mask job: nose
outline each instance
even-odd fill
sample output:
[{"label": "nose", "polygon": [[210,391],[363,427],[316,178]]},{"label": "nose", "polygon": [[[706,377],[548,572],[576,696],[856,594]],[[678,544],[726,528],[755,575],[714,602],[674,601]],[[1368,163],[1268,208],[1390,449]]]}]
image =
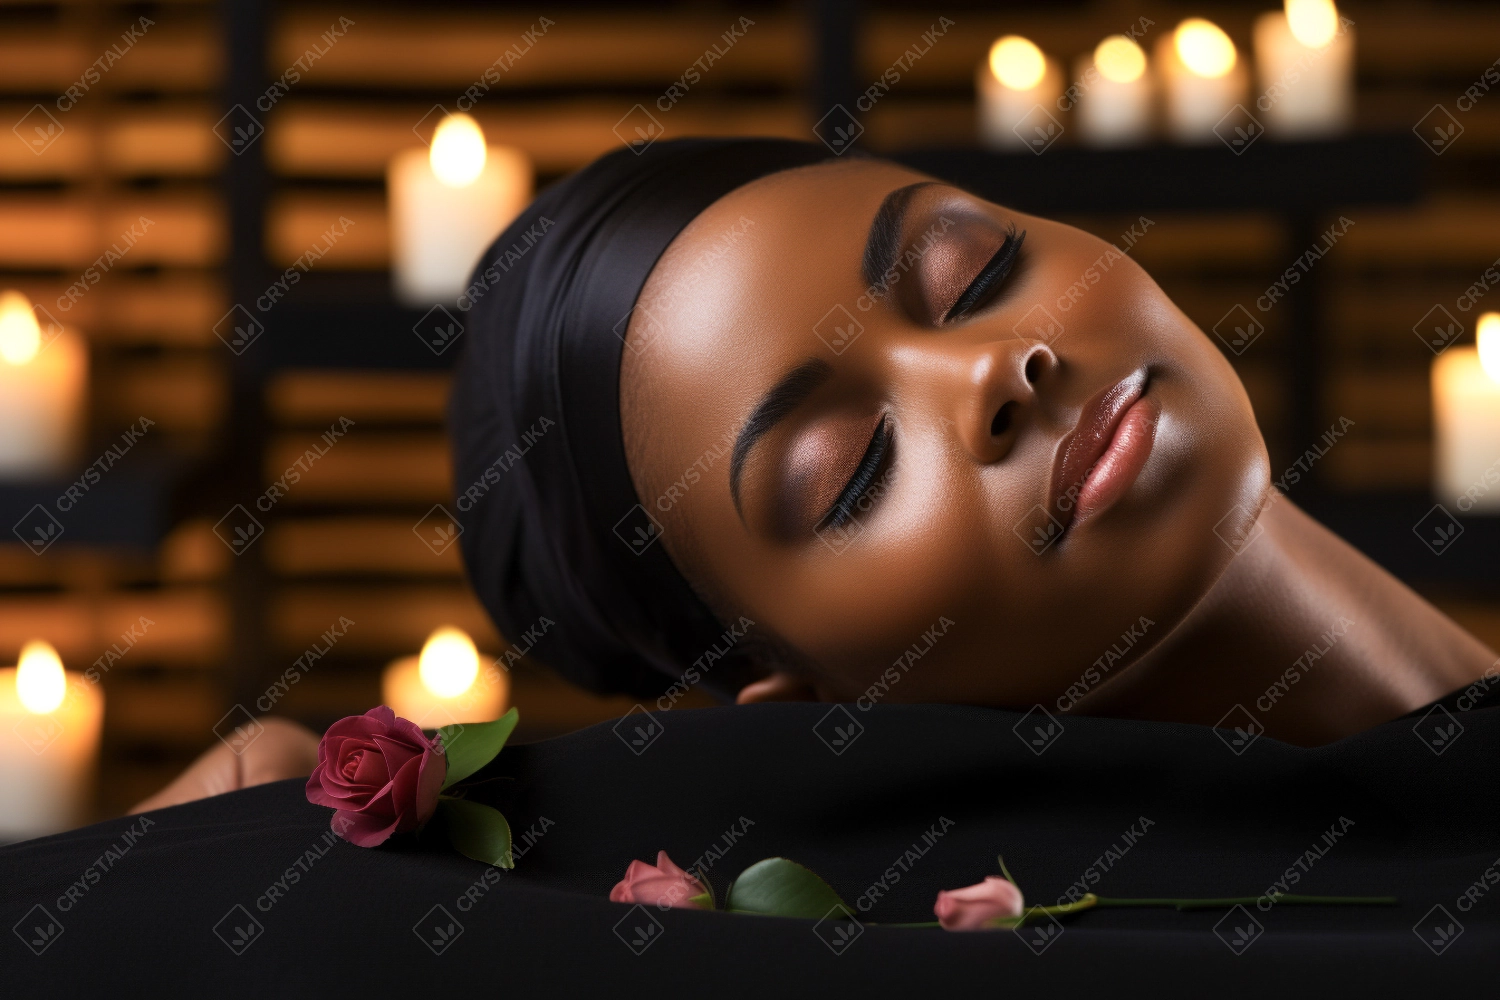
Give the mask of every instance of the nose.
[{"label": "nose", "polygon": [[961,445],[978,463],[989,464],[1003,460],[1009,453],[1022,429],[1036,412],[1038,386],[1058,367],[1058,359],[1051,347],[1043,342],[1012,341],[985,345],[971,359],[963,372],[964,383],[952,397],[953,415]]}]

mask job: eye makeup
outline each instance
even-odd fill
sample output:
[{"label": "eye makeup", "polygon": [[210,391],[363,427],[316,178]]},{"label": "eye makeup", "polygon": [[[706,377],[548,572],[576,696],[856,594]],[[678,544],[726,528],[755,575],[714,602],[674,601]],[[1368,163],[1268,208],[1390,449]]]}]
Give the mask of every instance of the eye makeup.
[{"label": "eye makeup", "polygon": [[1024,231],[1018,234],[1013,223],[1008,226],[1004,238],[1000,246],[943,317],[942,323],[947,324],[963,318],[983,307],[999,292],[1016,261],[1026,235]]},{"label": "eye makeup", "polygon": [[815,530],[819,531],[842,526],[851,519],[857,505],[874,483],[888,455],[893,437],[893,432],[889,419],[882,417],[859,463],[850,479],[832,506],[819,521]]}]

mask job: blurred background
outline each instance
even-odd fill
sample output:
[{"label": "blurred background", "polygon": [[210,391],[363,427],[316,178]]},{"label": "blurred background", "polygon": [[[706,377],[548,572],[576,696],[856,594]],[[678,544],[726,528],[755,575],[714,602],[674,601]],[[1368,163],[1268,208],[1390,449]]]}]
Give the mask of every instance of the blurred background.
[{"label": "blurred background", "polygon": [[[1226,353],[1249,389],[1283,489],[1494,646],[1500,646],[1499,533],[1485,511],[1500,501],[1500,356],[1474,349],[1500,297],[1500,8],[1482,1],[1277,3],[950,3],[929,7],[848,0],[771,4],[199,3],[0,3],[0,447],[0,664],[15,664],[27,642],[34,670],[0,674],[0,794],[22,833],[117,813],[159,788],[217,738],[243,745],[269,712],[319,727],[385,699],[480,713],[521,706],[521,739],[541,738],[626,713],[633,702],[581,694],[526,659],[524,638],[499,636],[466,586],[460,563],[442,413],[468,265],[534,191],[615,147],[692,134],[780,135],[895,156],[1002,202],[1081,225],[1139,261]],[[1017,335],[1065,336],[1068,302],[1059,299]],[[437,628],[455,628],[434,645],[458,666],[428,674],[414,659]]]}]

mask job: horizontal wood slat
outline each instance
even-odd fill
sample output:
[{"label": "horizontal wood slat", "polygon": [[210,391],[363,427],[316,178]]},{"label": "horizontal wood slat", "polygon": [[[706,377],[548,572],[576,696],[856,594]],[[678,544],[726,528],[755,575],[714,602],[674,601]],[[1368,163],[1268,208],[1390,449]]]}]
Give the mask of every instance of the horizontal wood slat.
[{"label": "horizontal wood slat", "polygon": [[326,423],[344,415],[358,421],[443,423],[450,380],[448,373],[290,371],[277,374],[267,386],[266,400],[273,419],[286,424]]},{"label": "horizontal wood slat", "polygon": [[[182,588],[147,594],[113,593],[94,598],[78,595],[44,596],[5,596],[0,621],[0,661],[12,662],[22,644],[30,638],[42,638],[53,644],[69,669],[85,669],[114,647],[129,650],[110,670],[152,665],[202,665],[216,661],[223,653],[227,635],[227,613],[222,596],[210,589]],[[140,630],[132,645],[121,638],[133,625]],[[148,626],[139,622],[142,616],[152,620]]]},{"label": "horizontal wood slat", "polygon": [[[154,196],[121,196],[99,209],[76,195],[0,195],[0,267],[29,268],[87,268],[94,265],[100,279],[84,279],[91,291],[109,270],[130,270],[153,265],[193,267],[219,263],[225,246],[225,225],[220,201],[211,195],[186,193]],[[118,259],[100,262],[107,250],[129,247]],[[132,229],[139,235],[132,243]]]},{"label": "horizontal wood slat", "polygon": [[324,585],[290,584],[279,587],[270,599],[270,635],[283,655],[298,656],[343,616],[353,622],[336,645],[342,653],[396,657],[417,654],[428,635],[442,624],[451,624],[471,634],[482,655],[493,658],[504,646],[485,612],[467,585]]},{"label": "horizontal wood slat", "polygon": [[127,420],[148,416],[166,432],[205,434],[213,431],[225,417],[228,401],[228,372],[221,360],[211,357],[180,357],[155,361],[123,364],[114,367],[109,378],[98,386],[95,397],[102,407],[101,416]]},{"label": "horizontal wood slat", "polygon": [[225,694],[220,684],[210,677],[174,677],[165,679],[128,679],[122,682],[110,682],[106,689],[106,726],[112,741],[136,741],[154,744],[178,745],[191,751],[211,745],[216,739],[212,729],[226,712]]},{"label": "horizontal wood slat", "polygon": [[450,546],[440,552],[433,551],[414,530],[416,518],[346,517],[312,519],[283,518],[269,529],[265,543],[265,559],[274,572],[287,576],[352,575],[364,574],[433,577],[454,577],[463,574],[458,545]]},{"label": "horizontal wood slat", "polygon": [[342,502],[355,504],[386,503],[434,503],[447,501],[451,494],[451,475],[446,441],[442,434],[389,433],[361,429],[357,424],[330,445],[317,434],[284,432],[274,435],[269,443],[262,471],[269,485],[287,476],[284,504]]},{"label": "horizontal wood slat", "polygon": [[[716,58],[705,77],[715,84],[770,81],[793,85],[801,81],[809,52],[808,35],[803,20],[778,14],[751,14],[752,26],[740,26],[738,13],[701,13],[688,10],[669,13],[556,11],[547,14],[552,26],[540,25],[541,14],[519,16],[476,10],[465,12],[430,10],[403,15],[374,11],[357,13],[336,39],[330,31],[344,11],[331,6],[316,14],[302,9],[280,20],[268,55],[274,76],[303,58],[306,79],[323,84],[454,88],[453,100],[494,65],[492,87],[618,84],[650,85],[677,79],[716,42],[725,55]],[[732,25],[743,34],[729,48],[721,37]],[[522,35],[534,29],[539,33],[529,44]],[[309,50],[325,53],[308,58]]]},{"label": "horizontal wood slat", "polygon": [[60,117],[87,110],[101,95],[98,91],[145,89],[173,91],[203,91],[215,87],[220,82],[224,60],[215,22],[201,18],[197,27],[186,17],[157,13],[152,24],[132,44],[119,37],[133,26],[141,32],[138,17],[119,9],[107,9],[99,13],[93,38],[83,39],[56,29],[18,28],[0,36],[0,92],[55,93],[60,97],[98,60],[114,47],[123,53],[107,67],[71,107],[48,103],[49,110]]},{"label": "horizontal wood slat", "polygon": [[[274,171],[290,176],[384,178],[387,163],[399,150],[420,146],[423,138],[413,130],[432,108],[418,104],[345,105],[322,101],[287,100],[272,119],[267,132],[267,155]],[[528,154],[539,172],[552,173],[574,170],[623,143],[613,129],[632,111],[633,100],[590,98],[480,106],[471,112],[492,144],[516,146]],[[800,100],[767,101],[763,100],[728,101],[706,98],[665,112],[652,110],[667,138],[695,135],[766,135],[808,139],[812,122]]]}]

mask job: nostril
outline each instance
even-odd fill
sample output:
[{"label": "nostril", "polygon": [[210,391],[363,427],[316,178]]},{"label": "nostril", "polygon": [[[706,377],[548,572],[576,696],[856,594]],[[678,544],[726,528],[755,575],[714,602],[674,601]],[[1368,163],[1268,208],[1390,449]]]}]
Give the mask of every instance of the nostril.
[{"label": "nostril", "polygon": [[1003,405],[997,412],[992,421],[990,432],[993,438],[1006,434],[1012,423],[1014,414],[1017,404],[1014,400]]},{"label": "nostril", "polygon": [[1043,353],[1039,351],[1032,354],[1027,360],[1024,369],[1024,374],[1028,384],[1036,384],[1042,373],[1043,359]]}]

